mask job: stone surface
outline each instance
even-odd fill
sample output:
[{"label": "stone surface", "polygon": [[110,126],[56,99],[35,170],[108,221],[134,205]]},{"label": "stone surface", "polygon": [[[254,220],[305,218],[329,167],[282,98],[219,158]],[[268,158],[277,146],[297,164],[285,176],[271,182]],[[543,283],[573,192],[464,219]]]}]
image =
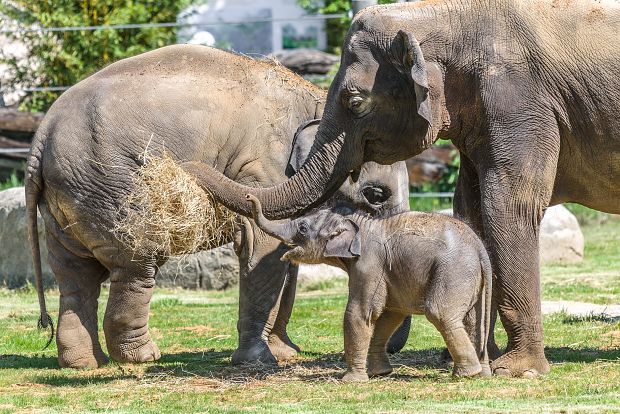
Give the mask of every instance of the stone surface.
[{"label": "stone surface", "polygon": [[[557,263],[576,263],[583,261],[584,249],[584,239],[578,222],[575,216],[565,207],[561,205],[557,205],[548,208],[541,222],[540,229],[540,260],[541,264]],[[452,215],[452,209],[438,211],[443,214]]]},{"label": "stone surface", "polygon": [[[19,288],[25,286],[28,282],[34,285],[34,274],[31,253],[28,241],[24,187],[16,187],[0,192],[0,285],[12,288]],[[49,287],[54,284],[53,274],[47,262],[47,251],[44,234],[44,224],[42,219],[39,215],[38,226],[44,284]]]},{"label": "stone surface", "polygon": [[323,75],[327,74],[333,65],[341,59],[337,56],[317,50],[307,49],[292,49],[290,50],[284,50],[273,55],[276,60],[284,66],[299,74],[304,75],[314,74]]},{"label": "stone surface", "polygon": [[584,239],[578,222],[574,215],[564,206],[560,205],[548,208],[541,223],[540,230],[540,254],[541,263],[574,263],[583,261],[584,249]]},{"label": "stone surface", "polygon": [[347,278],[348,276],[346,272],[339,268],[323,264],[312,265],[308,264],[301,264],[298,275],[298,284],[303,285],[308,285],[324,281],[342,278]]},{"label": "stone surface", "polygon": [[157,286],[173,286],[196,289],[213,289],[218,290],[225,289],[238,283],[239,275],[239,267],[237,257],[232,247],[232,243],[215,249],[200,252],[181,258],[172,258],[160,268],[157,277]]}]

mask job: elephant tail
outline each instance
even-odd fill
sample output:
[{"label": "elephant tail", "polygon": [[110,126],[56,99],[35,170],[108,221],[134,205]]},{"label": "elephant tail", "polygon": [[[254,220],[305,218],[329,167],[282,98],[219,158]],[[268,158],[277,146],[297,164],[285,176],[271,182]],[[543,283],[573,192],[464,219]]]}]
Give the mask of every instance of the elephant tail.
[{"label": "elephant tail", "polygon": [[483,243],[480,241],[479,256],[483,280],[482,311],[483,316],[482,323],[480,327],[480,336],[482,343],[482,360],[488,363],[489,359],[488,354],[488,340],[490,335],[491,323],[492,293],[492,282],[493,274],[491,262],[489,256]]},{"label": "elephant tail", "polygon": [[45,349],[50,345],[54,337],[54,326],[51,317],[47,311],[42,276],[42,271],[38,231],[37,214],[38,205],[43,187],[42,170],[42,156],[45,138],[41,127],[34,138],[28,160],[25,184],[25,192],[29,242],[33,261],[33,266],[40,310],[40,316],[38,322],[39,329],[45,329],[49,326],[51,331],[50,336],[44,348]]}]

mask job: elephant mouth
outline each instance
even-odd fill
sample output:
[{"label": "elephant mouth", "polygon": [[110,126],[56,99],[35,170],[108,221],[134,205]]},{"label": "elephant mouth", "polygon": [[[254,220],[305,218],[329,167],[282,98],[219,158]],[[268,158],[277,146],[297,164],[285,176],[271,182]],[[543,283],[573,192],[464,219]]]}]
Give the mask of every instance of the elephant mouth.
[{"label": "elephant mouth", "polygon": [[280,260],[283,261],[287,261],[291,262],[295,264],[300,264],[301,260],[304,255],[304,249],[300,246],[296,246],[291,250],[290,250],[283,255]]}]

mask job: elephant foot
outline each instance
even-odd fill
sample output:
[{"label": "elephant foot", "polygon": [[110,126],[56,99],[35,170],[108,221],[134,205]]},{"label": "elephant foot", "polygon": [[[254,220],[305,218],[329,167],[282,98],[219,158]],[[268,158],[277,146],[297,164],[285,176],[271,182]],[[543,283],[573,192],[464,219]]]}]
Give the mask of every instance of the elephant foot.
[{"label": "elephant foot", "polygon": [[371,356],[368,360],[368,375],[371,377],[388,375],[393,371],[392,367],[387,356],[388,355],[383,355],[373,358]]},{"label": "elephant foot", "polygon": [[492,362],[491,367],[494,374],[500,376],[505,376],[529,378],[533,378],[546,373],[550,372],[550,366],[542,350],[538,351],[519,350],[515,349],[507,352],[503,355]]},{"label": "elephant foot", "polygon": [[270,334],[268,341],[268,346],[271,353],[276,360],[280,362],[286,361],[296,357],[299,351],[300,353],[300,348],[291,341],[285,333],[284,338],[282,338],[276,334]]},{"label": "elephant foot", "polygon": [[477,376],[483,372],[483,368],[479,362],[475,363],[467,364],[461,364],[455,363],[453,370],[453,377],[472,377]]},{"label": "elephant foot", "polygon": [[267,344],[261,341],[258,341],[247,347],[240,347],[236,349],[232,356],[232,364],[237,365],[245,363],[252,363],[259,362],[267,364],[276,364],[276,359],[271,352]]},{"label": "elephant foot", "polygon": [[134,342],[130,343],[123,343],[111,345],[109,343],[108,348],[109,352],[112,359],[117,362],[140,363],[154,361],[158,360],[161,356],[158,346],[150,339],[138,345]]},{"label": "elephant foot", "polygon": [[369,380],[369,375],[365,372],[359,372],[347,371],[343,377],[342,380],[344,382],[365,382]]},{"label": "elephant foot", "polygon": [[485,378],[490,377],[492,376],[492,372],[490,366],[488,362],[484,363],[481,363],[482,370],[481,371],[478,375],[479,377],[483,377]]},{"label": "elephant foot", "polygon": [[89,350],[85,351],[84,349],[76,348],[66,348],[59,345],[58,358],[59,364],[61,368],[86,369],[92,369],[101,367],[105,365],[109,362],[109,359],[101,349],[95,350]]}]

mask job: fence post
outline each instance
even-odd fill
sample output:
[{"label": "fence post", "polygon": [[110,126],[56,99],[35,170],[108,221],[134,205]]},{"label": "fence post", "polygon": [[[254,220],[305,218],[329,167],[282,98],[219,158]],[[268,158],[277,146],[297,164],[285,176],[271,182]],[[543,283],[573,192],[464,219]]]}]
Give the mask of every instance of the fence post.
[{"label": "fence post", "polygon": [[353,15],[357,14],[360,10],[366,7],[377,4],[377,0],[352,0],[352,9]]}]

